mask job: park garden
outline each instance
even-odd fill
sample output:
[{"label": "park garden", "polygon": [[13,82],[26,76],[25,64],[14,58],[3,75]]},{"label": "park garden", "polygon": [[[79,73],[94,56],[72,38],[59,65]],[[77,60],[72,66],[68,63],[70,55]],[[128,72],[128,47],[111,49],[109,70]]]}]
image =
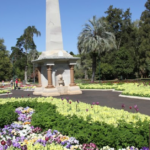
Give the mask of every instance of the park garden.
[{"label": "park garden", "polygon": [[[130,107],[131,111],[124,110],[125,105],[120,106],[122,110],[101,106],[98,102],[84,103],[79,100],[73,101],[67,97],[66,98],[44,97],[38,97],[34,98],[29,95],[25,99],[23,96],[16,98],[11,95],[12,90],[23,90],[32,91],[36,87],[38,78],[37,73],[32,61],[38,58],[40,54],[36,49],[36,45],[33,38],[34,35],[40,36],[42,34],[33,26],[28,26],[17,40],[15,45],[11,49],[11,55],[4,44],[4,39],[0,39],[0,67],[0,81],[5,80],[5,86],[0,84],[0,95],[6,94],[7,98],[0,98],[0,150],[68,150],[66,149],[75,150],[124,150],[149,150],[150,143],[149,138],[150,128],[150,116],[141,114],[137,105]],[[130,96],[134,96],[143,97],[150,98],[150,82],[148,77],[150,76],[150,53],[149,46],[150,40],[149,36],[150,28],[150,18],[149,14],[150,10],[150,0],[146,0],[145,9],[141,14],[140,20],[132,21],[130,9],[124,11],[119,8],[115,8],[111,5],[106,12],[106,16],[99,18],[94,17],[88,23],[84,25],[83,29],[79,35],[77,44],[79,53],[76,55],[71,52],[69,53],[75,57],[80,57],[81,59],[77,61],[74,74],[77,84],[82,90],[112,90],[121,92],[121,95]],[[8,83],[12,79],[14,82],[18,77],[21,81],[18,89]],[[148,80],[144,81],[143,78]]]}]

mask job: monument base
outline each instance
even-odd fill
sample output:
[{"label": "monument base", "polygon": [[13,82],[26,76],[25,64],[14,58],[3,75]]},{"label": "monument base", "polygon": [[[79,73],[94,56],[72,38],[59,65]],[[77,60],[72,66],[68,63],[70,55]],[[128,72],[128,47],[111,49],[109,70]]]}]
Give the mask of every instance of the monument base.
[{"label": "monument base", "polygon": [[60,94],[57,89],[58,88],[44,88],[42,92],[41,96],[60,96]]},{"label": "monument base", "polygon": [[82,92],[79,87],[80,86],[57,86],[59,87],[49,88],[41,88],[43,87],[39,88],[35,88],[35,92],[34,90],[33,95],[49,96],[54,96],[67,95],[71,95],[82,94]]},{"label": "monument base", "polygon": [[71,95],[82,94],[82,92],[79,87],[80,86],[69,86],[68,89],[68,95]]},{"label": "monument base", "polygon": [[43,87],[36,87],[33,93],[33,95],[41,95],[43,91]]}]

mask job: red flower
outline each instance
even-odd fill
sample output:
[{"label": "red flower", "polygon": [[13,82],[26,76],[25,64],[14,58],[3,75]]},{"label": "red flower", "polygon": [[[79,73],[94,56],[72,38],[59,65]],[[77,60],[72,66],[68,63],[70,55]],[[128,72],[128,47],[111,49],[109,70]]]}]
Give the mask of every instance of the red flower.
[{"label": "red flower", "polygon": [[1,142],[1,145],[5,145],[6,143],[3,139]]},{"label": "red flower", "polygon": [[49,137],[45,137],[45,141],[48,141],[49,139]]},{"label": "red flower", "polygon": [[128,107],[131,109],[132,109],[132,106]]},{"label": "red flower", "polygon": [[123,110],[125,107],[125,105],[123,103],[122,106]]},{"label": "red flower", "polygon": [[71,104],[71,100],[69,103]]}]

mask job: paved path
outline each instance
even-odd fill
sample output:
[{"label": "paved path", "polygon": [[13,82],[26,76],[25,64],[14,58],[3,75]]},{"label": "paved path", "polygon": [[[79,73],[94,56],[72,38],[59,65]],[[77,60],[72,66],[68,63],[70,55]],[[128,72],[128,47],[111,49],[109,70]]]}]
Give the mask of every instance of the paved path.
[{"label": "paved path", "polygon": [[[133,99],[120,97],[117,95],[121,94],[119,92],[105,91],[83,91],[83,93],[79,95],[70,95],[56,96],[57,98],[61,98],[61,97],[65,98],[67,97],[74,101],[78,100],[87,103],[92,104],[92,102],[99,102],[101,106],[106,106],[114,108],[121,109],[122,104],[125,104],[125,110],[134,112],[134,110],[129,110],[129,107],[132,106],[137,105],[140,113],[146,114],[150,116],[150,101],[146,100],[138,99]],[[28,91],[16,90],[12,90],[13,95],[9,95],[12,97],[17,97],[15,98],[22,97],[28,97],[28,94],[30,94],[30,97],[41,97],[39,96],[34,96],[32,93],[34,92]],[[7,98],[8,96],[0,96],[0,98]]]}]

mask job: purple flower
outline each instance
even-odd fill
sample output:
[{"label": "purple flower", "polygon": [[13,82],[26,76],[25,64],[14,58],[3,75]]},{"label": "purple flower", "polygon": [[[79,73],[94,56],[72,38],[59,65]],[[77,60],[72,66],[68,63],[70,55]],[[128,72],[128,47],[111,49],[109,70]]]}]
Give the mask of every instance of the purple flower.
[{"label": "purple flower", "polygon": [[93,102],[92,105],[95,105],[95,102]]},{"label": "purple flower", "polygon": [[11,139],[8,139],[6,143],[7,143],[7,144],[9,147],[12,143]]},{"label": "purple flower", "polygon": [[137,106],[137,105],[135,105],[134,107],[136,110]]},{"label": "purple flower", "polygon": [[96,105],[99,105],[99,102],[96,102]]},{"label": "purple flower", "polygon": [[149,148],[147,147],[143,147],[139,150],[149,150]]},{"label": "purple flower", "polygon": [[125,107],[125,105],[123,103],[122,106],[123,110]]},{"label": "purple flower", "polygon": [[139,110],[137,107],[136,109],[137,113]]},{"label": "purple flower", "polygon": [[85,110],[88,111],[88,109]]},{"label": "purple flower", "polygon": [[24,146],[21,146],[21,150],[27,150],[27,146],[26,145],[22,145]]},{"label": "purple flower", "polygon": [[16,148],[21,148],[21,145],[17,142],[13,142],[13,146]]},{"label": "purple flower", "polygon": [[65,146],[63,145],[67,144],[68,141],[65,141],[61,142],[61,145]]},{"label": "purple flower", "polygon": [[71,144],[67,144],[66,148],[68,148],[68,150],[71,146]]}]

